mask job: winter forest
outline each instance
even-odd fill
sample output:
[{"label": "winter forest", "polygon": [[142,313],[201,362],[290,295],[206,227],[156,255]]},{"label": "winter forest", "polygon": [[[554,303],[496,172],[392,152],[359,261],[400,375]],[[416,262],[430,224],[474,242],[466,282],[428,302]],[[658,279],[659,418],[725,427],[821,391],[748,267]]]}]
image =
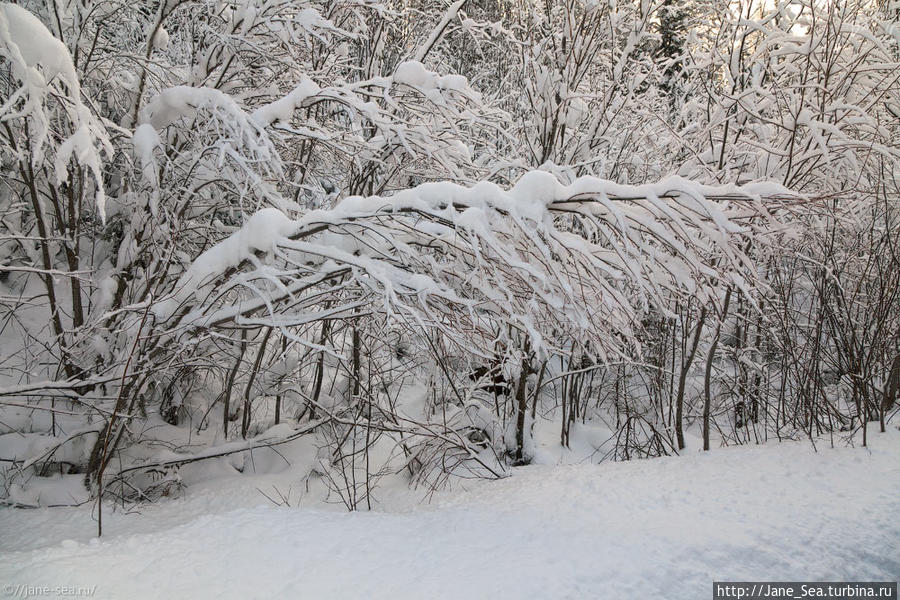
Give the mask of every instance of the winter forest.
[{"label": "winter forest", "polygon": [[[655,494],[650,478],[705,497],[717,490],[691,487],[693,464],[713,483],[751,459],[754,474],[772,465],[809,464],[825,495],[830,470],[853,484],[847,503],[897,515],[900,474],[900,3],[880,0],[116,0],[26,0],[0,4],[0,504],[9,539],[0,531],[1,578],[17,584],[98,584],[97,595],[112,597],[102,578],[44,581],[17,551],[26,548],[12,525],[22,519],[71,520],[105,540],[110,526],[124,528],[205,494],[234,509],[228,486],[250,485],[247,494],[274,510],[303,506],[326,519],[383,511],[406,496],[417,510],[466,489],[561,495],[574,482],[632,472],[623,487]],[[900,530],[895,522],[877,529],[881,545],[863,569],[849,557],[842,572],[798,559],[787,579],[898,579]],[[332,593],[332,597],[382,597],[376,592]],[[587,585],[558,596],[582,597]]]}]

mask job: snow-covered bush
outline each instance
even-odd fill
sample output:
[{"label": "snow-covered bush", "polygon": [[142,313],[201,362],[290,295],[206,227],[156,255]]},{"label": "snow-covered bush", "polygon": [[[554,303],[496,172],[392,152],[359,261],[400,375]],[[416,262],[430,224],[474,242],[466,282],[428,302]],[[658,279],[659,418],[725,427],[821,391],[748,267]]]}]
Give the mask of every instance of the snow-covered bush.
[{"label": "snow-covered bush", "polygon": [[[536,4],[249,0],[128,3],[0,4],[0,319],[0,462],[7,501],[32,506],[52,474],[75,502],[104,492],[135,500],[179,493],[200,462],[225,472],[277,469],[294,459],[349,509],[370,505],[377,480],[390,475],[433,487],[460,475],[498,477],[546,452],[535,432],[554,422],[562,448],[578,447],[596,458],[650,456],[680,451],[698,428],[706,446],[853,428],[868,417],[890,418],[891,368],[897,361],[896,270],[898,93],[896,28],[865,4],[725,2],[623,4],[557,0]],[[826,369],[842,382],[828,393]]]}]

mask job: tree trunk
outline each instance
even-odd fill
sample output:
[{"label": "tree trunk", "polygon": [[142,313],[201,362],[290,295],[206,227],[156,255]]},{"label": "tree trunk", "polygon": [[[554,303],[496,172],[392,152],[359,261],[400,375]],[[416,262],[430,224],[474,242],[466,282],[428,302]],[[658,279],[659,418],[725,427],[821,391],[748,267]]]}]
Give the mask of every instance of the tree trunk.
[{"label": "tree trunk", "polygon": [[710,347],[707,357],[704,378],[704,396],[703,419],[703,450],[708,452],[710,445],[710,430],[709,421],[711,405],[711,372],[716,350],[720,339],[722,326],[727,316],[732,290],[730,286],[726,292],[722,314],[717,324],[713,340]]},{"label": "tree trunk", "polygon": [[683,410],[686,379],[688,373],[696,355],[707,312],[707,308],[703,307],[699,316],[697,325],[689,354],[682,362],[679,375],[678,390],[676,396],[676,412],[675,425],[677,442],[679,450],[683,450],[685,446],[683,431]]},{"label": "tree trunk", "polygon": [[530,351],[530,344],[526,341],[523,355],[520,373],[516,391],[516,408],[517,412],[516,431],[516,447],[515,460],[516,464],[526,464],[527,461],[524,453],[525,426],[527,407],[527,377],[529,373],[529,360],[528,355]]}]

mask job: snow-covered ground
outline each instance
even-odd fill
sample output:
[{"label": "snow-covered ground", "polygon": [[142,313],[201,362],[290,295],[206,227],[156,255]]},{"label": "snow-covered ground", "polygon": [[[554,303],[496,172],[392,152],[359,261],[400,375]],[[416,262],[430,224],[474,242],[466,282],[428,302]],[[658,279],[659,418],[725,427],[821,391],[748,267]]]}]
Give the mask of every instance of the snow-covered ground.
[{"label": "snow-covered ground", "polygon": [[[16,586],[97,586],[93,598],[707,598],[715,580],[897,580],[900,576],[900,434],[894,426],[889,433],[870,435],[870,448],[832,448],[820,443],[815,453],[808,442],[723,449],[671,458],[593,465],[524,467],[500,482],[471,482],[423,501],[421,492],[387,491],[377,511],[350,513],[319,506],[275,507],[256,490],[277,482],[246,476],[190,488],[183,498],[142,508],[140,514],[106,511],[103,540],[92,539],[95,526],[89,508],[0,511],[0,580],[7,594]],[[280,481],[282,493],[292,483]]]}]

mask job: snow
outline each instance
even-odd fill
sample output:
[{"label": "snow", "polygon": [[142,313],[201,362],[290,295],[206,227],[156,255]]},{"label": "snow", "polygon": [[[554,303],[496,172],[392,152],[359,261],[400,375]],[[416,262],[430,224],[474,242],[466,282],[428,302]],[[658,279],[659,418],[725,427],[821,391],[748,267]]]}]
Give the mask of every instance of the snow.
[{"label": "snow", "polygon": [[441,76],[436,79],[437,86],[441,89],[462,92],[470,91],[468,81],[465,76],[453,74],[450,74]]},{"label": "snow", "polygon": [[135,130],[132,139],[132,143],[135,157],[140,161],[142,174],[145,181],[151,184],[152,188],[149,200],[152,215],[157,215],[158,207],[159,185],[157,173],[158,167],[153,155],[154,150],[162,145],[161,139],[155,128],[148,123],[140,124]]},{"label": "snow", "polygon": [[[195,485],[182,499],[161,502],[131,512],[104,510],[104,538],[95,540],[91,507],[0,511],[0,525],[5,544],[0,559],[0,580],[7,584],[96,586],[95,598],[283,598],[287,597],[370,598],[698,598],[708,596],[712,580],[896,580],[900,572],[900,460],[900,432],[870,435],[870,448],[829,447],[821,441],[815,453],[808,442],[788,442],[762,447],[728,448],[676,457],[596,465],[536,466],[515,469],[513,476],[499,482],[471,481],[453,491],[433,494],[430,503],[420,502],[423,492],[387,491],[375,512],[347,514],[323,505],[309,506],[297,491],[303,483],[285,476],[253,476]],[[291,499],[292,508],[270,504],[257,489],[272,494],[274,485]]]},{"label": "snow", "polygon": [[102,221],[106,221],[105,200],[105,193],[102,186],[103,176],[100,157],[95,147],[95,140],[88,125],[89,117],[83,123],[78,126],[74,133],[59,146],[54,163],[58,183],[68,181],[68,163],[74,155],[78,163],[90,169],[97,185],[96,202]]},{"label": "snow", "polygon": [[140,158],[143,164],[152,161],[152,151],[161,144],[160,138],[155,128],[149,124],[145,123],[136,128],[132,138],[132,142],[136,157]]},{"label": "snow", "polygon": [[21,57],[28,67],[42,66],[44,77],[48,81],[58,74],[64,78],[69,86],[73,88],[73,94],[78,95],[79,84],[71,57],[66,47],[61,41],[54,37],[35,15],[23,8],[13,4],[1,3],[0,12],[6,21],[8,29],[8,39],[16,46]]},{"label": "snow", "polygon": [[293,232],[297,224],[278,209],[270,207],[259,210],[253,214],[239,230],[198,256],[179,279],[175,287],[175,295],[154,306],[154,312],[158,319],[167,319],[184,299],[189,297],[211,278],[253,256],[256,251],[270,252],[277,241]]},{"label": "snow", "polygon": [[219,90],[206,87],[174,86],[161,91],[150,100],[143,109],[145,115],[143,121],[148,123],[158,130],[165,128],[181,118],[194,116],[201,106],[212,106],[221,107],[228,112],[235,113],[241,113],[239,109],[232,98]]},{"label": "snow", "polygon": [[22,460],[22,469],[27,468],[39,460],[45,458],[52,451],[54,460],[76,464],[82,462],[85,456],[90,450],[89,446],[95,438],[96,430],[89,429],[84,431],[77,431],[69,435],[69,442],[60,443],[60,439],[56,436],[33,433],[9,433],[0,435],[0,455],[11,460]]},{"label": "snow", "polygon": [[[54,36],[34,14],[14,4],[0,3],[0,55],[9,61],[14,81],[18,80],[23,87],[10,93],[10,97],[0,106],[0,117],[4,122],[23,115],[31,116],[32,138],[32,164],[36,166],[43,162],[45,151],[44,147],[48,140],[50,116],[45,112],[44,103],[53,86],[68,99],[65,109],[74,132],[58,146],[53,166],[58,184],[69,180],[68,164],[73,155],[79,164],[89,169],[95,180],[95,200],[102,222],[106,219],[102,168],[100,154],[112,155],[112,145],[102,126],[81,99],[81,88],[71,56],[65,44]],[[19,113],[11,111],[21,96],[27,97]],[[61,90],[52,82],[58,74],[64,81],[65,87]]]},{"label": "snow", "polygon": [[155,49],[161,51],[166,51],[169,45],[170,37],[166,29],[160,26],[154,35],[152,42]]},{"label": "snow", "polygon": [[546,206],[553,201],[567,197],[565,189],[552,174],[539,171],[530,171],[522,176],[517,182],[510,193],[516,198],[514,202],[519,211],[529,216],[534,220],[540,220],[540,216],[545,210]]},{"label": "snow", "polygon": [[409,60],[398,65],[393,76],[393,83],[405,85],[418,89],[434,100],[440,97],[440,93],[428,93],[430,92],[445,91],[476,95],[469,86],[468,79],[464,76],[456,74],[439,75],[425,68],[421,62],[414,60]]},{"label": "snow", "polygon": [[276,121],[289,122],[295,109],[300,108],[305,100],[320,93],[321,89],[311,79],[304,77],[298,85],[287,95],[274,102],[259,108],[252,113],[251,118],[262,126],[266,126]]},{"label": "snow", "polygon": [[458,0],[450,5],[440,21],[432,31],[427,40],[421,44],[414,57],[415,60],[421,62],[444,32],[450,22],[457,19],[459,11],[467,0]]},{"label": "snow", "polygon": [[434,86],[435,80],[434,72],[428,71],[419,61],[407,61],[398,65],[393,77],[395,83],[402,84],[418,88],[429,88]]}]

